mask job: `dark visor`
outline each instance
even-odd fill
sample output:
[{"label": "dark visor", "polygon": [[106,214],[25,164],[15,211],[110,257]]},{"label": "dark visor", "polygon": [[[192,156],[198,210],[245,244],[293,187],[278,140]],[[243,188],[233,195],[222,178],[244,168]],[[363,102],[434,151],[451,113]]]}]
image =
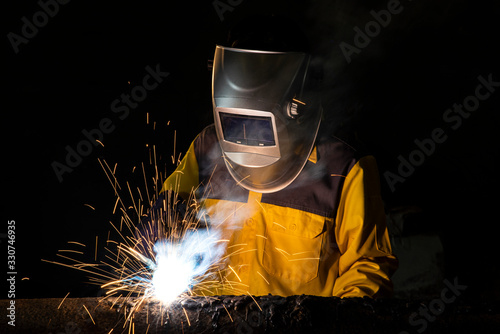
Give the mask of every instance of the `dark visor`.
[{"label": "dark visor", "polygon": [[244,145],[255,146],[271,146],[275,145],[273,126],[271,117],[253,116],[238,115],[234,114],[219,112],[223,134],[226,141]]}]

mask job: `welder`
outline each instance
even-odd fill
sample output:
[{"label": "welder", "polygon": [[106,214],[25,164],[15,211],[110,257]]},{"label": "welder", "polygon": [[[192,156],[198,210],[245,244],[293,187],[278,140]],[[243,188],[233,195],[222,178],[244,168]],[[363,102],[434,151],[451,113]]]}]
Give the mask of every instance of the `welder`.
[{"label": "welder", "polygon": [[[163,184],[162,195],[173,191],[186,200],[194,191],[212,228],[221,229],[228,242],[226,251],[227,281],[238,282],[242,292],[258,295],[271,294],[285,296],[305,294],[323,296],[354,297],[389,297],[392,292],[391,276],[397,266],[397,260],[392,253],[379,186],[379,177],[374,156],[364,155],[329,131],[330,126],[321,125],[323,111],[321,101],[321,72],[312,60],[307,40],[297,27],[276,17],[265,17],[256,22],[245,21],[231,29],[227,45],[216,45],[212,73],[212,96],[214,123],[206,128],[195,138],[178,167]],[[234,286],[228,282],[227,287],[219,289],[215,294],[235,294]]]}]

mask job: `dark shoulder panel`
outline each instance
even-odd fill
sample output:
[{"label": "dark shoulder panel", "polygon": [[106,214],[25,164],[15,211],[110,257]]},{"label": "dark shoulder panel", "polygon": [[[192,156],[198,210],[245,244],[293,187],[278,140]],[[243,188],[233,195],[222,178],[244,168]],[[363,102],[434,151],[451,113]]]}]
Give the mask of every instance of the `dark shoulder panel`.
[{"label": "dark shoulder panel", "polygon": [[347,144],[334,137],[328,137],[319,141],[316,146],[318,159],[316,163],[308,161],[302,172],[293,183],[286,188],[278,192],[269,194],[264,194],[261,202],[294,208],[328,217],[335,217],[341,194],[343,184],[346,176],[359,159],[357,151]]},{"label": "dark shoulder panel", "polygon": [[[329,136],[319,140],[316,147],[318,159],[316,163],[308,161],[303,170],[294,182],[284,189],[275,193],[263,194],[261,202],[275,205],[294,208],[328,217],[335,217],[345,177],[360,158],[360,154],[352,147],[335,137]],[[196,139],[194,149],[199,166],[200,184],[198,193],[200,197],[246,202],[248,195],[248,190],[238,186],[227,170],[214,127],[212,124],[204,129]]]}]

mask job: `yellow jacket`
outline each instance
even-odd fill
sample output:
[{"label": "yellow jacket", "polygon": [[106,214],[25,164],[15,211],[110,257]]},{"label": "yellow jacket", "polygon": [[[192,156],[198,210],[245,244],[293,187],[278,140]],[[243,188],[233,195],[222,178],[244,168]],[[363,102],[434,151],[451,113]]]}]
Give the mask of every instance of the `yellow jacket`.
[{"label": "yellow jacket", "polygon": [[223,239],[228,239],[225,277],[215,294],[241,294],[264,295],[269,294],[285,296],[305,294],[323,296],[354,297],[386,297],[392,294],[391,275],[397,267],[397,261],[392,252],[385,221],[385,216],[379,188],[379,179],[375,159],[371,156],[356,158],[357,152],[346,144],[332,137],[320,138],[304,169],[296,180],[286,188],[276,193],[264,194],[249,191],[237,185],[226,169],[213,126],[209,126],[194,140],[177,169],[164,183],[163,190],[175,190],[185,199],[195,188],[213,227],[223,230]]}]

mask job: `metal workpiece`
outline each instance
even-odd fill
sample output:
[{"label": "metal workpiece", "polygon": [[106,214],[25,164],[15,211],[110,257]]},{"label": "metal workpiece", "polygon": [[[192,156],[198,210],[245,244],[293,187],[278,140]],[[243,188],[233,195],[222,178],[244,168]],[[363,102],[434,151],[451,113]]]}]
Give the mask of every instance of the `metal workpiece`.
[{"label": "metal workpiece", "polygon": [[[16,333],[193,333],[313,333],[415,333],[421,330],[427,333],[455,333],[488,332],[488,328],[500,328],[500,308],[498,303],[466,305],[459,301],[448,304],[438,298],[428,301],[411,301],[399,299],[339,298],[335,297],[299,296],[282,297],[269,295],[265,296],[232,296],[196,297],[176,301],[166,307],[155,301],[148,301],[138,306],[137,300],[130,298],[125,302],[116,299],[90,298],[72,298],[24,299],[16,300],[16,313],[15,328],[7,325],[8,317],[2,317],[0,327],[10,329]],[[0,300],[0,308],[4,310],[8,307],[9,300]],[[445,306],[438,308],[437,304]],[[132,323],[126,320],[133,319]]]}]

